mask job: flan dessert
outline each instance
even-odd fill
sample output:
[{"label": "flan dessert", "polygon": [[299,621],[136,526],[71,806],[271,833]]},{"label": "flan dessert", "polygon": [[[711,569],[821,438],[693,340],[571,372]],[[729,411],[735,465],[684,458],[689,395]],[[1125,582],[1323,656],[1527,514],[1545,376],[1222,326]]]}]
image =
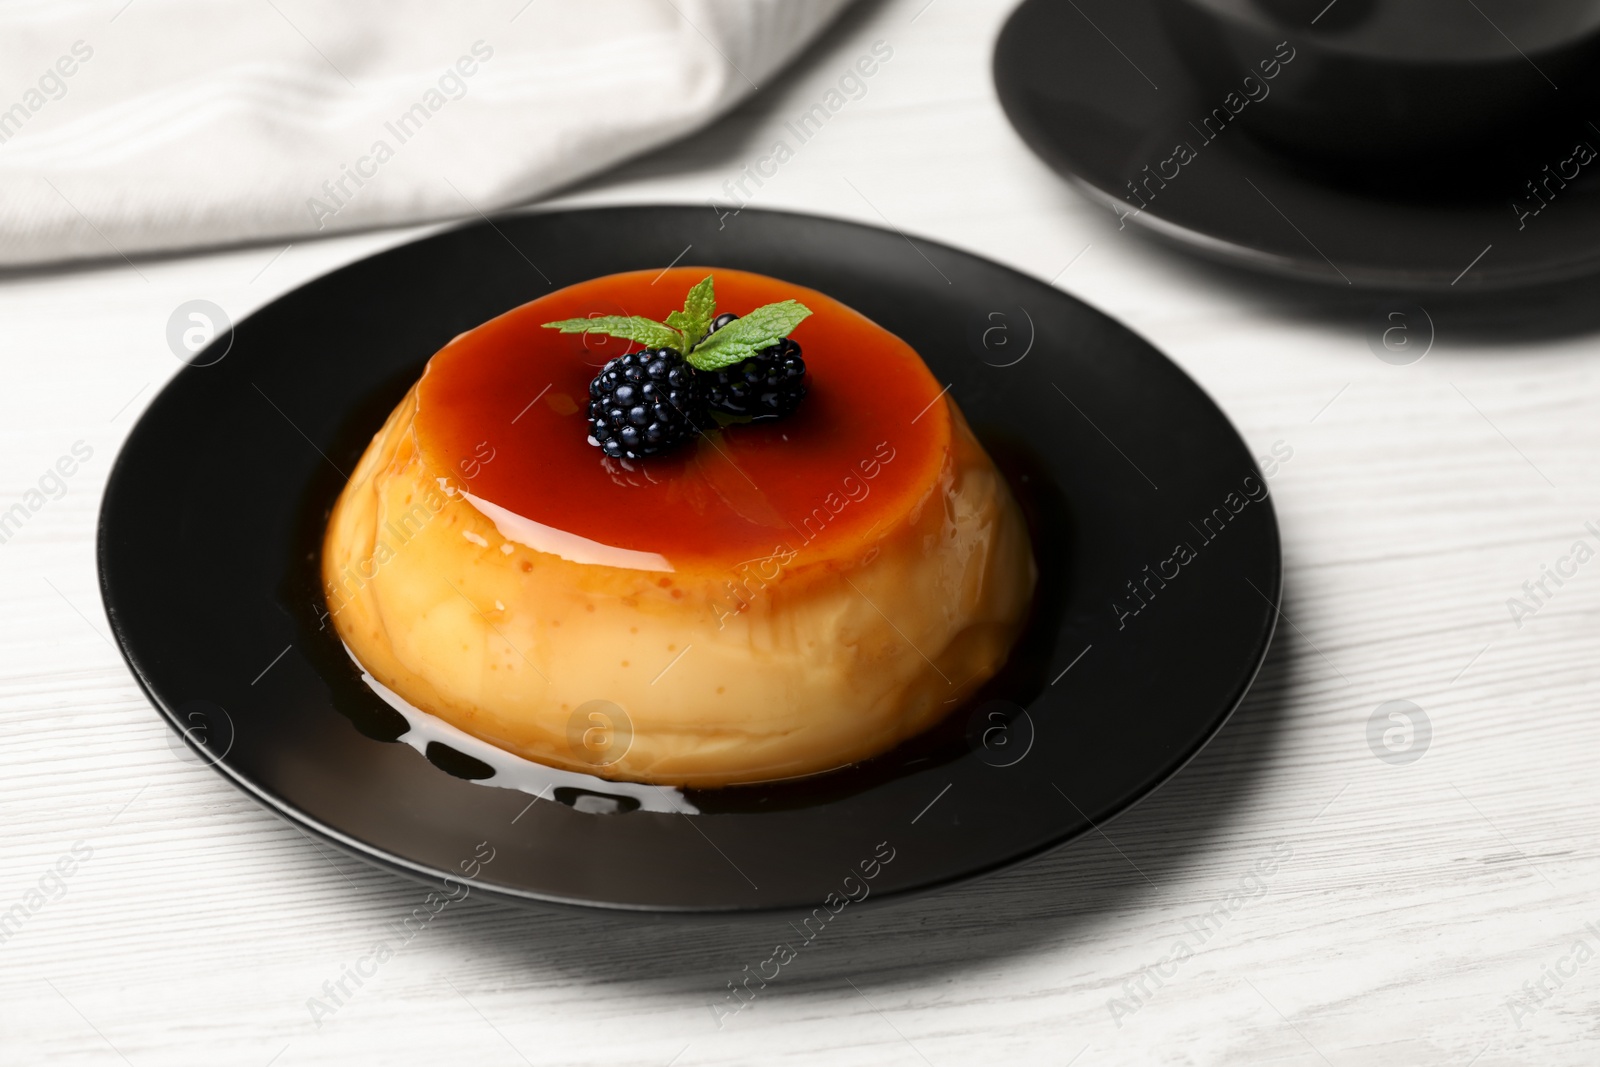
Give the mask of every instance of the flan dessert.
[{"label": "flan dessert", "polygon": [[1025,522],[1005,482],[945,389],[906,342],[825,294],[768,277],[734,270],[681,267],[606,276],[551,293],[458,336],[436,354],[372,440],[330,513],[320,561],[332,627],[364,669],[408,703],[508,752],[552,767],[619,780],[701,789],[821,773],[880,754],[945,717],[1002,666],[1029,610],[1036,573]]}]

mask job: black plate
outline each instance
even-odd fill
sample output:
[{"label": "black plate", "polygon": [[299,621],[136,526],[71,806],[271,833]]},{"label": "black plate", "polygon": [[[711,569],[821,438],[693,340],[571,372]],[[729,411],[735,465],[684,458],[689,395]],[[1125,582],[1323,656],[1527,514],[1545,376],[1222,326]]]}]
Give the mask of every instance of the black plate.
[{"label": "black plate", "polygon": [[[1421,151],[1392,161],[1383,192],[1339,186],[1258,144],[1244,128],[1227,127],[1210,140],[1195,124],[1222,103],[1221,94],[1202,92],[1172,47],[1153,0],[1028,0],[1014,12],[999,37],[994,59],[995,83],[1006,114],[1033,151],[1129,226],[1219,261],[1315,281],[1401,291],[1509,288],[1577,277],[1600,270],[1600,163],[1590,163],[1538,213],[1521,218],[1513,204],[1539,205],[1523,183],[1562,163],[1578,140],[1600,148],[1600,130],[1575,112],[1547,147],[1510,147],[1475,166],[1502,175],[1475,187],[1461,188],[1462,161],[1441,160]],[[1176,178],[1147,186],[1156,195],[1145,199],[1127,187],[1162,171]],[[1165,164],[1181,143],[1194,153],[1188,163]]]},{"label": "black plate", "polygon": [[[751,210],[721,220],[708,207],[617,208],[516,216],[442,233],[340,269],[271,303],[213,342],[226,358],[181,370],[139,421],[117,461],[102,507],[98,558],[109,619],[136,678],[172,725],[238,786],[295,824],[366,859],[434,881],[466,870],[484,890],[506,898],[641,909],[717,911],[820,905],[866,863],[873,897],[922,889],[997,868],[1068,840],[1132,804],[1191,758],[1236,707],[1264,657],[1274,628],[1282,567],[1271,498],[1229,509],[1261,473],[1223,413],[1176,366],[1124,327],[1048,285],[967,253],[846,222]],[[369,438],[432,353],[457,333],[554,288],[616,271],[664,266],[677,259],[762,272],[830,293],[907,339],[924,355],[1008,473],[1032,521],[1042,572],[1038,615],[1007,670],[939,731],[867,765],[798,783],[692,794],[703,815],[599,814],[454,777],[394,739],[394,722],[319,622],[315,550],[324,514]],[[1178,541],[1198,550],[1136,613],[1126,585],[1171,556]]]}]

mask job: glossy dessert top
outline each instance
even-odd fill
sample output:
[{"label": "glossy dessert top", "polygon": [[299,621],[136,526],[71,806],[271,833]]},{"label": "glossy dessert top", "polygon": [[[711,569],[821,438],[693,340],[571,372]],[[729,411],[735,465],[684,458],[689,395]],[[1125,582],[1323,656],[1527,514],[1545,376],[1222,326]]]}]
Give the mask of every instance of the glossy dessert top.
[{"label": "glossy dessert top", "polygon": [[[923,501],[946,464],[952,418],[937,383],[910,345],[823,293],[743,271],[682,267],[613,275],[578,284],[521,306],[453,340],[433,358],[419,384],[415,430],[419,446],[510,539],[580,562],[662,571],[733,568],[785,548],[801,562],[868,552],[877,535]],[[639,315],[661,320],[680,306],[684,292],[709,273],[714,277],[718,309],[741,313],[768,303],[796,298],[813,312],[792,334],[804,350],[810,393],[794,413],[782,419],[717,426],[673,453],[640,460],[607,459],[585,439],[589,381],[608,360],[639,346],[610,336],[554,333],[545,322],[596,315]]]}]

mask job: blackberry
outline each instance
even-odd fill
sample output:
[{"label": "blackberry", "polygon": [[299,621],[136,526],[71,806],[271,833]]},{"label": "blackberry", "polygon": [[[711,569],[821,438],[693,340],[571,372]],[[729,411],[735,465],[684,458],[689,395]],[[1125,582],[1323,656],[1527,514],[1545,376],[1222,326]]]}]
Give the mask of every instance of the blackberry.
[{"label": "blackberry", "polygon": [[693,436],[708,422],[700,381],[680,353],[667,347],[635,351],[610,360],[590,382],[589,422],[591,443],[613,458],[638,459],[663,453]]},{"label": "blackberry", "polygon": [[[705,381],[704,388],[707,404],[715,411],[732,416],[758,418],[782,417],[793,411],[807,394],[806,369],[800,346],[790,338],[784,338],[737,364],[713,372],[700,372]],[[723,313],[714,320],[708,335],[738,318],[734,313]]]}]

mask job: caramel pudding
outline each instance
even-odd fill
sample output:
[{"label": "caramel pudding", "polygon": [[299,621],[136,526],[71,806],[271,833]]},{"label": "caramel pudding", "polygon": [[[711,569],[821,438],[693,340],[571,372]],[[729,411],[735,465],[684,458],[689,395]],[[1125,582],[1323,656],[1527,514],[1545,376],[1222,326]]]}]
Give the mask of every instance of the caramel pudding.
[{"label": "caramel pudding", "polygon": [[[333,627],[370,675],[418,708],[504,750],[546,765],[612,779],[699,788],[810,775],[871,757],[930,727],[1001,667],[1029,609],[1036,574],[1024,520],[1007,486],[948,395],[908,344],[827,295],[757,274],[680,267],[607,276],[543,296],[463,334],[440,350],[373,439],[330,514],[321,566]],[[609,360],[639,346],[615,337],[552,332],[550,320],[614,314],[664,319],[709,272],[718,308],[736,311],[796,299],[812,313],[793,333],[804,349],[808,392],[791,415],[748,422],[713,421],[669,454],[629,460],[603,455],[585,431],[590,382]],[[625,742],[592,734],[595,707]]]}]

